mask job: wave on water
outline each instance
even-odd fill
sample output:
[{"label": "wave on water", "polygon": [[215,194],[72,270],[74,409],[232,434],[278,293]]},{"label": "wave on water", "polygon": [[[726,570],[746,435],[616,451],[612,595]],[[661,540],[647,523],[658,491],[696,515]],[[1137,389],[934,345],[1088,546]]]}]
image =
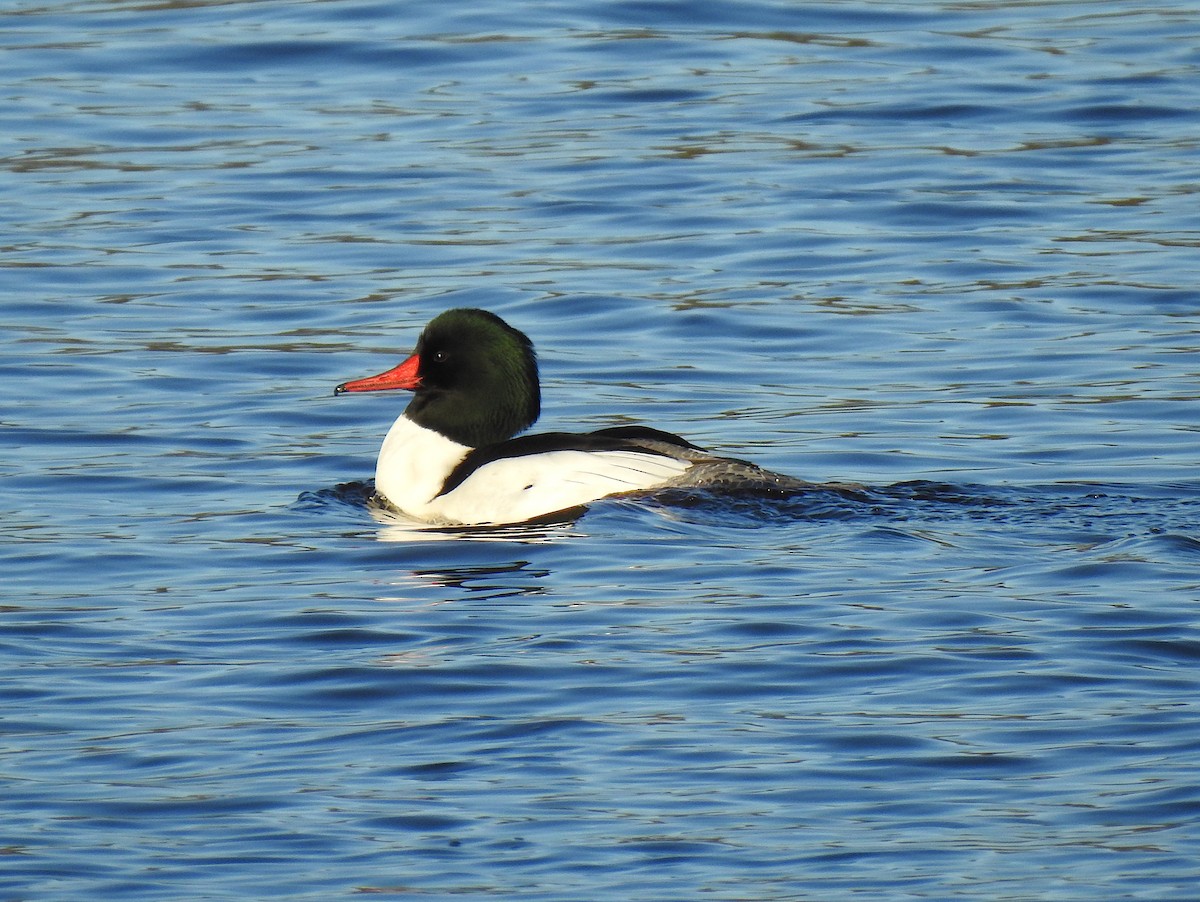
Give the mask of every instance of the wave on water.
[{"label": "wave on water", "polygon": [[362,509],[368,507],[375,493],[373,480],[341,483],[331,487],[309,491],[305,491],[300,494],[293,506],[296,510],[314,511],[344,509]]},{"label": "wave on water", "polygon": [[1200,485],[1176,484],[1158,486],[1075,483],[1022,486],[998,486],[919,480],[878,487],[814,486],[784,493],[768,490],[740,489],[736,491],[670,490],[657,493],[650,500],[652,504],[689,511],[708,521],[755,521],[763,524],[829,520],[876,520],[923,523],[982,522],[1027,527],[1092,530],[1129,534],[1142,532],[1200,534]]},{"label": "wave on water", "polygon": [[[705,525],[764,526],[819,521],[875,521],[915,523],[987,523],[1029,528],[1048,528],[1061,535],[1082,532],[1107,535],[1153,534],[1173,537],[1180,545],[1200,550],[1200,485],[1177,483],[1159,486],[1075,483],[1023,486],[996,486],[917,480],[881,487],[835,484],[790,488],[742,486],[735,488],[674,488],[623,498],[648,509]],[[497,527],[433,527],[413,522],[384,507],[378,500],[371,480],[344,483],[299,494],[293,509],[312,512],[368,512],[380,526],[420,527],[428,531],[480,534],[520,531],[526,524]],[[586,508],[576,508],[536,521],[534,528],[573,523],[586,513]]]}]

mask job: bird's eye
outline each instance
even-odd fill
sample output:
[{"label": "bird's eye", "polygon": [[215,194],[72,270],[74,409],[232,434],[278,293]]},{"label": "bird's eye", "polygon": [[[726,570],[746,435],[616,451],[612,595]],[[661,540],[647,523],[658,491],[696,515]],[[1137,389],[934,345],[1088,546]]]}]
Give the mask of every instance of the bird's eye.
[{"label": "bird's eye", "polygon": [[443,363],[447,361],[449,356],[447,352],[443,350],[435,350],[431,356],[433,362],[438,363]]}]

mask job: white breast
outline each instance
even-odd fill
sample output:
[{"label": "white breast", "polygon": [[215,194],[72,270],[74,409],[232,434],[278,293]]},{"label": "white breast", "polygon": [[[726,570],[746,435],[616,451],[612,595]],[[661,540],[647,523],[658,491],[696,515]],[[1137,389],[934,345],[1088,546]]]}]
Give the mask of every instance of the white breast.
[{"label": "white breast", "polygon": [[421,427],[402,414],[394,423],[385,437],[378,456],[375,476],[376,488],[393,506],[413,517],[424,520],[434,519],[429,512],[429,505],[441,489],[448,475],[470,450],[467,446],[451,441],[435,431]]}]

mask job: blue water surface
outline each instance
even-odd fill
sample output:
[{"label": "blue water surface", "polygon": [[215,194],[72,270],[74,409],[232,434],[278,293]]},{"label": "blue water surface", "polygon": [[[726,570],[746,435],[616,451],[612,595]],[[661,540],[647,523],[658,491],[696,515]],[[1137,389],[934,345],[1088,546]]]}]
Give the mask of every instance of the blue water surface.
[{"label": "blue water surface", "polygon": [[[403,2],[31,1],[0,8],[0,575],[0,899],[324,900],[368,896],[542,900],[1186,899],[1200,886],[1200,292],[1200,14],[1193,5],[1086,2]],[[807,480],[863,483],[786,498],[679,493],[602,502],[574,521],[492,530],[418,530],[367,505],[376,449],[404,397],[332,395],[334,384],[392,366],[436,312],[463,304],[490,308],[530,334],[541,352],[546,429],[645,423]]]}]

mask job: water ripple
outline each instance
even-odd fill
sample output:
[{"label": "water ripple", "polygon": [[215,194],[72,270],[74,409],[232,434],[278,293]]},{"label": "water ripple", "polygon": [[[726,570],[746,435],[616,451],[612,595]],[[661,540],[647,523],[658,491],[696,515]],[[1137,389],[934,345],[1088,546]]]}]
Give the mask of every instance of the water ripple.
[{"label": "water ripple", "polygon": [[[267,4],[198,2],[27,5],[0,13],[3,223],[0,563],[7,590],[0,605],[0,755],[6,780],[0,889],[14,898],[328,899],[361,894],[569,899],[1190,898],[1197,884],[1195,608],[1200,488],[1193,477],[1196,431],[1195,11],[1076,3],[632,2],[404,6],[348,0]],[[371,506],[373,455],[402,398],[334,399],[331,386],[402,356],[433,312],[458,304],[491,307],[532,335],[540,350],[548,430],[645,423],[826,486],[797,495],[684,493],[603,502],[562,522],[488,530],[424,530]]]}]

